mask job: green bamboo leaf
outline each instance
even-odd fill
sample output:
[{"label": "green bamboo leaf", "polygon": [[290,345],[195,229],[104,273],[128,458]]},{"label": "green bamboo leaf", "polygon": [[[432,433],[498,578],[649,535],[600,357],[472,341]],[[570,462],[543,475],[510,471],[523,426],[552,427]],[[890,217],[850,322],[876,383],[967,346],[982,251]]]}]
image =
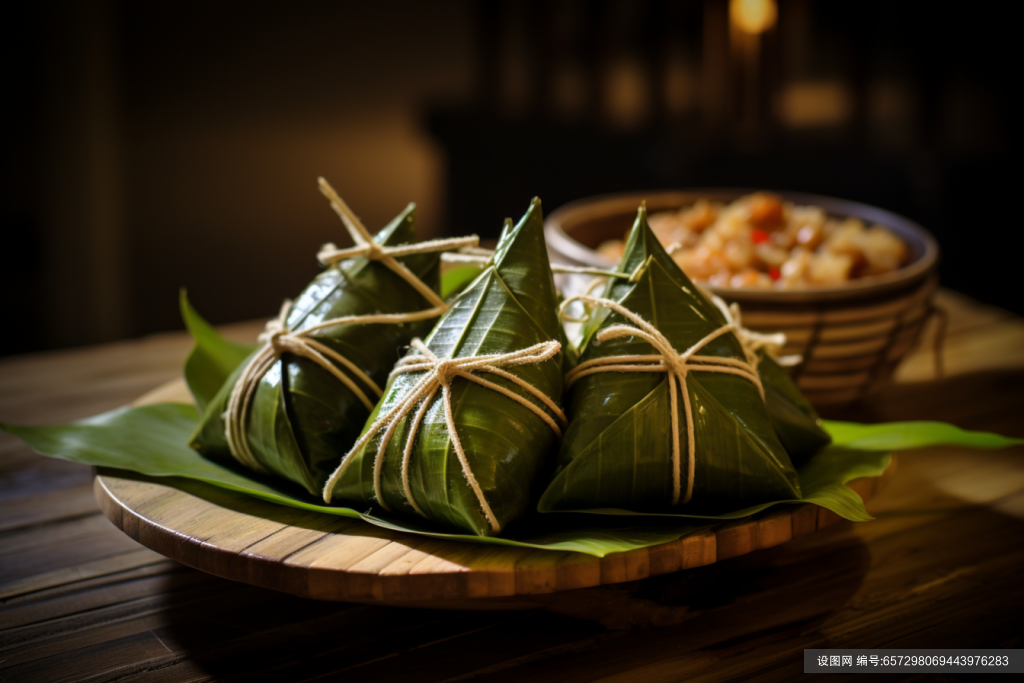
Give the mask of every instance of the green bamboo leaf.
[{"label": "green bamboo leaf", "polygon": [[[0,428],[20,438],[40,454],[98,467],[140,473],[173,487],[183,480],[195,480],[243,495],[294,508],[350,518],[360,518],[374,525],[408,533],[442,539],[495,545],[587,553],[598,557],[676,540],[708,525],[701,523],[670,521],[614,522],[610,524],[594,518],[582,519],[567,515],[556,523],[529,521],[513,528],[512,536],[507,538],[447,533],[412,520],[359,512],[355,509],[315,502],[301,489],[279,479],[262,479],[242,469],[222,465],[204,458],[185,445],[198,417],[194,407],[183,404],[155,404],[134,408],[123,408],[65,425],[21,426],[0,423]],[[187,485],[188,491],[201,495],[201,490]]]},{"label": "green bamboo leaf", "polygon": [[[665,428],[665,417],[670,411],[668,380],[663,378],[652,392],[628,409],[558,473],[541,498],[538,508],[541,512],[564,511],[584,511],[597,508],[672,513],[680,510],[672,505],[672,478],[671,445],[666,443],[670,431]],[[799,488],[795,487],[788,473],[755,436],[736,422],[731,411],[720,402],[721,388],[715,396],[691,376],[689,390],[695,418],[696,461],[693,503],[684,507],[690,515],[715,517],[715,512],[742,509],[764,500],[791,500],[799,498]]]},{"label": "green bamboo leaf", "polygon": [[188,299],[186,290],[182,287],[179,298],[181,314],[187,328],[194,340],[194,345],[184,365],[184,377],[192,395],[200,411],[204,410],[230,375],[254,349],[253,345],[240,344],[226,340],[193,308]]},{"label": "green bamboo leaf", "polygon": [[[946,423],[931,421],[897,422],[872,425],[826,420],[823,425],[833,437],[833,443],[813,456],[798,470],[803,496],[799,498],[775,500],[714,515],[678,513],[671,516],[681,519],[703,521],[739,519],[781,504],[812,503],[830,510],[851,521],[865,521],[871,519],[858,495],[844,484],[859,478],[881,476],[891,461],[891,452],[934,446],[951,445],[982,449],[996,449],[1024,445],[1024,439],[1005,437],[994,433],[969,431]],[[585,510],[594,514],[626,516],[666,517],[666,514],[643,513],[613,508]]]},{"label": "green bamboo leaf", "polygon": [[94,466],[128,470],[155,477],[187,477],[276,502],[286,499],[297,506],[312,510],[317,508],[286,492],[287,482],[266,484],[241,471],[237,471],[204,458],[187,446],[189,435],[196,425],[198,414],[192,405],[163,403],[130,408],[125,407],[65,425],[20,426],[3,424],[4,430],[22,439],[34,450],[44,455]]},{"label": "green bamboo leaf", "polygon": [[[628,238],[624,253],[617,270],[624,274],[632,274],[652,261],[660,265],[665,275],[673,281],[683,292],[687,308],[700,318],[717,327],[727,323],[720,310],[706,298],[667,252],[649,226],[645,207],[641,205]],[[618,300],[628,295],[633,288],[633,282],[619,278],[610,278],[607,287],[606,298]]]},{"label": "green bamboo leaf", "polygon": [[848,422],[827,420],[822,422],[837,446],[866,451],[883,451],[906,450],[939,445],[950,445],[986,449],[996,449],[1024,444],[1024,439],[1007,437],[992,433],[968,431],[947,423],[927,421],[894,422],[870,425]]},{"label": "green bamboo leaf", "polygon": [[[633,275],[653,261],[659,264],[665,272],[684,293],[687,308],[716,327],[721,326],[725,321],[720,311],[704,297],[667,252],[649,226],[645,206],[641,205],[627,239],[622,257],[615,271],[625,275]],[[618,301],[629,293],[634,288],[634,281],[622,278],[608,278],[602,297]],[[610,312],[602,307],[592,312],[588,321],[584,326],[581,350],[588,344],[591,337],[604,323]]]},{"label": "green bamboo leaf", "polygon": [[[648,512],[679,512],[672,502],[673,460],[672,427],[669,381],[665,373],[628,373],[608,372],[582,377],[569,392],[570,425],[559,452],[555,477],[542,496],[538,508],[541,512],[617,508]],[[693,499],[685,507],[689,512],[704,513],[740,508],[763,500],[796,499],[801,495],[797,476],[768,416],[759,391],[751,382],[734,375],[692,371],[686,380],[694,419],[695,461]],[[685,350],[723,324],[715,308],[696,291],[683,289],[656,258],[650,256],[633,282],[612,287],[622,305],[653,324],[677,350]],[[625,337],[599,343],[593,335],[582,351],[581,362],[621,355],[652,354],[651,346],[639,337]],[[732,334],[722,335],[703,348],[700,354],[745,359],[742,347]],[[677,409],[685,486],[686,448],[686,425],[680,397]],[[600,328],[629,321],[614,312],[605,315]]]},{"label": "green bamboo leaf", "polygon": [[524,215],[514,228],[507,228],[492,257],[492,263],[499,273],[506,287],[513,293],[522,309],[528,314],[550,339],[557,339],[561,329],[555,304],[558,295],[550,265],[543,228],[543,217],[540,199],[535,197]]},{"label": "green bamboo leaf", "polygon": [[669,519],[690,520],[694,523],[735,520],[745,518],[775,506],[810,503],[829,509],[847,520],[859,522],[872,519],[859,495],[845,484],[857,478],[881,476],[889,465],[893,456],[889,453],[857,450],[830,445],[812,457],[799,473],[803,495],[799,497],[780,496],[757,504],[720,512],[646,512],[612,507],[569,510],[565,511],[605,516],[652,519]]},{"label": "green bamboo leaf", "polygon": [[[313,494],[318,494],[341,454],[352,447],[369,412],[358,396],[325,369],[308,359],[286,354],[261,379],[254,394],[247,436],[254,456],[267,470],[295,482]],[[431,304],[400,276],[380,262],[360,257],[347,259],[322,271],[293,302],[286,323],[289,329],[299,329],[341,316],[409,312],[428,308]],[[398,324],[342,325],[321,329],[312,336],[362,369],[378,386],[383,385],[401,350],[415,336],[427,333],[434,322],[429,320]],[[205,456],[222,463],[235,463],[226,442],[223,416],[232,389],[242,370],[239,366],[204,408],[201,421],[190,443]],[[378,244],[393,246],[415,242],[414,205],[410,205],[374,238]],[[437,292],[440,285],[440,254],[433,252],[398,258],[416,275]],[[373,397],[375,392],[365,385],[364,392]]]},{"label": "green bamboo leaf", "polygon": [[[123,408],[65,425],[22,426],[0,423],[0,428],[24,441],[38,453],[88,465],[131,471],[158,478],[173,486],[179,477],[196,480],[281,505],[364,520],[375,525],[424,536],[488,544],[580,552],[600,556],[671,541],[720,521],[742,518],[783,503],[813,503],[831,510],[847,519],[858,521],[870,519],[858,495],[844,485],[857,478],[881,476],[891,461],[891,454],[833,445],[814,456],[799,472],[804,493],[803,499],[778,500],[714,515],[651,515],[618,510],[593,510],[587,515],[534,515],[511,527],[506,538],[440,532],[424,522],[314,502],[303,490],[279,479],[262,480],[248,472],[204,459],[185,445],[198,419],[194,407],[182,404],[158,404],[132,408]],[[927,434],[903,442],[911,446],[940,445],[942,438],[958,445],[995,448],[1020,444],[1022,440],[963,430],[940,423],[924,423]],[[868,446],[880,446],[873,436],[887,432],[905,433],[905,422],[888,425],[862,425],[828,422],[840,438],[856,440],[861,433],[869,436]],[[923,423],[908,423],[915,428]]]},{"label": "green bamboo leaf", "polygon": [[481,274],[482,270],[481,266],[471,265],[452,267],[442,273],[440,294],[446,301],[455,297],[477,278]]},{"label": "green bamboo leaf", "polygon": [[[515,227],[506,228],[489,267],[454,302],[424,342],[438,358],[459,358],[511,352],[558,339],[560,327],[555,317],[555,289],[547,258],[539,202],[535,199],[524,218]],[[530,507],[533,485],[557,437],[547,424],[532,411],[500,393],[462,378],[454,379],[451,391],[454,421],[471,470],[491,510],[502,527],[524,515]],[[466,477],[451,441],[440,391],[435,394],[417,432],[409,462],[409,479],[414,501],[430,521],[483,536],[495,533]],[[345,470],[332,490],[332,498],[365,505],[374,504],[400,514],[417,515],[406,494],[402,476],[402,462],[414,415],[410,414],[402,419],[384,450],[378,455],[382,434],[347,457]],[[562,389],[561,353],[543,362],[512,367],[508,370],[558,402]],[[403,401],[422,373],[394,374],[367,426]],[[526,390],[503,378],[488,374],[485,378],[535,403]],[[381,457],[381,501],[376,497],[374,468]]]},{"label": "green bamboo leaf", "polygon": [[812,503],[830,510],[849,521],[865,521],[873,519],[867,512],[860,496],[845,484],[856,479],[881,476],[891,463],[891,453],[861,451],[830,445],[813,457],[799,472],[805,495],[798,502]]},{"label": "green bamboo leaf", "polygon": [[[829,434],[821,427],[821,420],[786,372],[762,352],[759,373],[766,393],[765,400],[769,416],[778,436],[794,465],[801,465],[829,442]],[[699,311],[702,316],[720,325],[727,322],[718,308],[705,298],[667,252],[648,225],[645,207],[641,206],[627,242],[618,270],[623,273],[632,273],[651,258],[663,267],[664,271],[687,295],[688,305]],[[617,300],[629,291],[630,283],[619,279],[610,279],[605,296]],[[600,312],[590,332],[596,331],[608,312]]]}]

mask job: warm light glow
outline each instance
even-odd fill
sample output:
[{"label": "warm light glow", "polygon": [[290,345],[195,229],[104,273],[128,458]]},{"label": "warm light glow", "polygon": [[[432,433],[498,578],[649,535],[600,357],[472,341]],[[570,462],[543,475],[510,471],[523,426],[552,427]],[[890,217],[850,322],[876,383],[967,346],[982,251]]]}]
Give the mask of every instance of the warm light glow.
[{"label": "warm light glow", "polygon": [[752,34],[760,34],[774,26],[777,18],[777,8],[775,0],[730,0],[729,13],[732,24],[744,32]]},{"label": "warm light glow", "polygon": [[785,125],[796,128],[823,127],[840,125],[847,121],[852,113],[853,107],[852,95],[844,84],[838,81],[805,81],[790,83],[781,91],[778,104],[780,117]]},{"label": "warm light glow", "polygon": [[623,58],[612,62],[608,67],[605,90],[605,104],[611,124],[620,128],[633,128],[642,124],[647,115],[648,85],[643,65],[635,59]]}]

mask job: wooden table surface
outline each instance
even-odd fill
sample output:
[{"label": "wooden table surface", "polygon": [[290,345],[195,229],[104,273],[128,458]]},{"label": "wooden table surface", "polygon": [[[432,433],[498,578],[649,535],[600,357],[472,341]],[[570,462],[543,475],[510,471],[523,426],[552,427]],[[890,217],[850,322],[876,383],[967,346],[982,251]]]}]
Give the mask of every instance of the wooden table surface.
[{"label": "wooden table surface", "polygon": [[[554,611],[490,612],[423,610],[311,601],[214,577],[172,562],[132,541],[106,521],[93,499],[91,468],[35,455],[15,438],[0,433],[0,681],[190,681],[267,679],[285,681],[560,681],[790,680],[801,675],[803,648],[1024,647],[1024,447],[992,452],[938,447],[901,454],[894,479],[870,506],[877,520],[856,525],[845,522],[778,547],[695,569],[618,586],[583,590],[551,606]],[[950,313],[943,380],[934,379],[930,346],[925,344],[902,366],[896,384],[869,403],[833,416],[864,421],[939,419],[970,428],[1024,437],[1024,320],[944,290],[939,301]],[[90,348],[0,360],[0,421],[56,424],[120,406],[177,375],[190,343],[182,332]],[[252,338],[256,325],[228,327],[230,337]],[[922,680],[921,676],[891,674],[889,678]],[[974,676],[945,676],[941,680],[973,680]]]}]

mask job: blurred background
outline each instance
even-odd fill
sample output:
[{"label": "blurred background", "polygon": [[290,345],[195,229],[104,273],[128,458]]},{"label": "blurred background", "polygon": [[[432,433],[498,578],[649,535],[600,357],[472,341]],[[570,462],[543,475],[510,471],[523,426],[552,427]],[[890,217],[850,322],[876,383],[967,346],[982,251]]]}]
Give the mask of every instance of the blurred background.
[{"label": "blurred background", "polygon": [[1008,242],[1020,223],[1007,201],[1017,194],[1009,130],[1021,107],[1014,103],[1016,25],[999,5],[870,0],[548,0],[315,2],[65,1],[5,2],[2,11],[6,127],[0,261],[6,320],[0,355],[79,345],[179,328],[177,290],[185,286],[197,308],[215,323],[269,316],[316,274],[315,250],[325,241],[348,242],[344,230],[315,186],[323,174],[373,230],[416,201],[421,237],[474,233],[494,238],[505,216],[518,217],[537,194],[549,211],[572,199],[605,192],[682,187],[749,187],[811,192],[867,202],[906,215],[935,233],[943,250],[942,283],[1021,314],[1018,256]]}]

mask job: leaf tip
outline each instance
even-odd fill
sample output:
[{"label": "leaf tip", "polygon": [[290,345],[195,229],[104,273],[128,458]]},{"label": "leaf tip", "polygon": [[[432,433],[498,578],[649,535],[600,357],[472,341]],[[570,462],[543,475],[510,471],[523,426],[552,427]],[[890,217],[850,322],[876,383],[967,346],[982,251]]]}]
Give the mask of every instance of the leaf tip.
[{"label": "leaf tip", "polygon": [[189,300],[186,287],[182,286],[179,290],[179,311],[186,328],[191,331],[196,313],[194,308]]}]

